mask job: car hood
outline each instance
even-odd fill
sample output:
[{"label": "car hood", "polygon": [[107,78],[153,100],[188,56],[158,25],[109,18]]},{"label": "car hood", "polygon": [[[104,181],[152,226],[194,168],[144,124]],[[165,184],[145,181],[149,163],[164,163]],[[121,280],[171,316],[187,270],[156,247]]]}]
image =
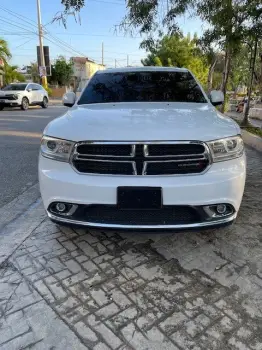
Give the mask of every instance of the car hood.
[{"label": "car hood", "polygon": [[0,91],[0,96],[4,96],[9,95],[18,94],[24,92],[21,90],[22,91],[18,90],[20,91],[14,90],[10,90],[6,91]]},{"label": "car hood", "polygon": [[92,140],[95,141],[134,141],[177,140],[193,140],[206,141],[221,138],[238,134],[240,130],[237,124],[229,118],[221,114],[211,105],[207,103],[120,103],[116,104],[108,103],[103,104],[98,104],[75,106],[71,109],[63,116],[49,123],[44,132],[45,135],[51,136],[74,141]]}]

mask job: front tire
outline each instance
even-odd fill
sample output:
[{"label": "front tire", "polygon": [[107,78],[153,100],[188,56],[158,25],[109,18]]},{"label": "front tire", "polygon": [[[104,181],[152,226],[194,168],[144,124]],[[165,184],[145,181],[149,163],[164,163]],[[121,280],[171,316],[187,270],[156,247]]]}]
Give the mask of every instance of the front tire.
[{"label": "front tire", "polygon": [[42,105],[41,103],[42,108],[48,108],[48,101],[47,97],[44,97],[43,100]]},{"label": "front tire", "polygon": [[29,108],[29,102],[27,98],[25,96],[22,100],[21,107],[21,109],[25,111],[26,110]]},{"label": "front tire", "polygon": [[0,111],[4,109],[4,105],[0,105]]}]

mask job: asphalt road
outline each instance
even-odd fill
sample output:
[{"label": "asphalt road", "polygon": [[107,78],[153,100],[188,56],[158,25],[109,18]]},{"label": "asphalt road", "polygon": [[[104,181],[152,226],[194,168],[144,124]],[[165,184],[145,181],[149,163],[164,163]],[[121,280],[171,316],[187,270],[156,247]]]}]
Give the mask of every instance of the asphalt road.
[{"label": "asphalt road", "polygon": [[52,120],[65,112],[67,108],[60,106],[49,106],[48,110],[40,107],[33,107],[26,111],[22,111],[19,109],[6,109],[0,112],[0,207],[6,204],[12,200],[18,195],[37,182],[37,167],[40,139],[45,126]]}]

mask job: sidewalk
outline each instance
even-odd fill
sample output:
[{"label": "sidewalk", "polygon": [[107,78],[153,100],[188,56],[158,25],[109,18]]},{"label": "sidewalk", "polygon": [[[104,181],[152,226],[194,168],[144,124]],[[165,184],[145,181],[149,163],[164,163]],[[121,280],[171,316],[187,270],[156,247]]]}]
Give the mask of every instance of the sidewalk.
[{"label": "sidewalk", "polygon": [[[230,117],[236,120],[241,121],[243,120],[243,113],[238,113],[234,111],[229,111],[231,112],[226,112],[225,114]],[[255,119],[251,118],[249,118],[250,123],[255,127],[262,128],[262,120]]]},{"label": "sidewalk", "polygon": [[[218,230],[175,233],[133,233],[88,229],[74,229],[55,225],[47,219],[38,194],[37,186],[33,186],[28,197],[26,192],[1,211],[0,220],[5,219],[0,236],[0,350],[44,350],[48,349],[65,350],[219,350],[262,350],[262,292],[261,187],[262,158],[260,153],[247,148],[248,176],[244,198],[240,214],[234,226]],[[27,200],[29,208],[25,210]],[[13,217],[9,213],[15,211]]]}]

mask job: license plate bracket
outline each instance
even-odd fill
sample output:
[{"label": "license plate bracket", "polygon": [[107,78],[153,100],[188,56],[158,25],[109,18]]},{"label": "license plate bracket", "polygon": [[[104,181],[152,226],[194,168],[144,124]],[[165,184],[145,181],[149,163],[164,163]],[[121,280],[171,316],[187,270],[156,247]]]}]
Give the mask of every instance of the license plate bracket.
[{"label": "license plate bracket", "polygon": [[161,209],[162,205],[162,187],[128,187],[117,187],[117,204],[119,209],[128,210],[145,209],[143,210]]}]

